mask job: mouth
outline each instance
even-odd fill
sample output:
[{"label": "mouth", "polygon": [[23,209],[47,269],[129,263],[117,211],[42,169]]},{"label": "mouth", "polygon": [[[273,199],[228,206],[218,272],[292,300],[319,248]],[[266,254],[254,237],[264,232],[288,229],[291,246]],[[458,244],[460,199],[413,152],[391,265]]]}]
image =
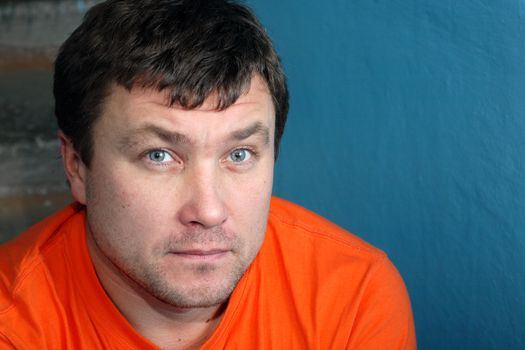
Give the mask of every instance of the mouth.
[{"label": "mouth", "polygon": [[194,249],[190,250],[174,251],[169,253],[173,255],[180,258],[193,260],[204,261],[211,261],[220,259],[226,256],[230,251],[226,249],[217,249],[205,250]]}]

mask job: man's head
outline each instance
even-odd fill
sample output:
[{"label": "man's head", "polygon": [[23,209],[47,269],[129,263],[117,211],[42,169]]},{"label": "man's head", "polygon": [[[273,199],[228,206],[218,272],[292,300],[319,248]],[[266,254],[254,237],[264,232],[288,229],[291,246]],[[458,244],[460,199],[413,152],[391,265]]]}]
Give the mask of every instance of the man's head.
[{"label": "man's head", "polygon": [[285,79],[277,56],[267,36],[255,18],[245,7],[229,1],[190,0],[184,1],[122,1],[112,0],[97,6],[88,13],[83,23],[64,44],[57,59],[55,79],[56,112],[61,130],[61,151],[74,199],[86,205],[89,249],[102,284],[116,278],[133,289],[176,307],[205,307],[223,303],[255,257],[263,242],[271,194],[274,162],[286,119],[288,97]]},{"label": "man's head", "polygon": [[191,109],[200,106],[211,94],[217,97],[217,110],[228,108],[248,87],[254,74],[261,76],[266,84],[272,97],[276,116],[274,145],[276,157],[286,121],[288,109],[288,90],[280,61],[264,29],[253,14],[244,6],[232,1],[200,0],[110,0],[93,7],[86,15],[81,26],[77,28],[63,45],[56,60],[54,81],[55,109],[59,127],[71,140],[85,164],[89,166],[93,147],[92,134],[93,126],[100,115],[106,98],[110,93],[112,83],[130,89],[134,87],[147,87],[169,93],[169,104]]}]

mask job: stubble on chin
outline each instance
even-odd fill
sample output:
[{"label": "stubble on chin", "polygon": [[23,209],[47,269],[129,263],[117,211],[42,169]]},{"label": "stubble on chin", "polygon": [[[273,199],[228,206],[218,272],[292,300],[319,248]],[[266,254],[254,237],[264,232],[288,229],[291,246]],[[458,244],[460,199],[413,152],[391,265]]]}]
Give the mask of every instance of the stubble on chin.
[{"label": "stubble on chin", "polygon": [[[162,302],[177,308],[201,308],[215,306],[225,303],[257,254],[257,252],[245,252],[243,244],[235,235],[227,235],[221,228],[205,231],[194,231],[172,236],[156,245],[152,250],[150,257],[144,257],[144,250],[137,247],[137,253],[127,258],[113,254],[105,254],[121,272],[141,290]],[[196,247],[209,247],[211,243],[213,247],[229,248],[228,257],[225,261],[208,263],[191,261],[187,262],[174,260],[170,256],[173,252],[182,251]]]},{"label": "stubble on chin", "polygon": [[[244,262],[236,261],[235,264],[223,271],[223,267],[218,267],[213,264],[201,263],[186,267],[184,273],[186,276],[191,275],[190,279],[194,279],[198,282],[184,281],[176,281],[176,277],[169,276],[169,271],[165,271],[156,266],[144,273],[139,283],[144,290],[162,302],[178,308],[199,308],[215,306],[226,302],[249,266],[250,262]],[[219,273],[225,276],[220,281],[213,282],[207,277]]]}]

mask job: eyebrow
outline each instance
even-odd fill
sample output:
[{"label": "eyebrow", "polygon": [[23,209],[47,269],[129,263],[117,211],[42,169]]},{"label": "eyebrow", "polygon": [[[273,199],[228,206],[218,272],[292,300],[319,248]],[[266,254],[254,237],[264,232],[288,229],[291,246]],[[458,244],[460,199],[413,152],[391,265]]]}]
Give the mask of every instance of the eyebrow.
[{"label": "eyebrow", "polygon": [[181,133],[174,131],[169,131],[155,125],[151,124],[147,124],[134,130],[130,133],[124,136],[119,142],[120,148],[124,149],[132,147],[143,142],[143,138],[147,135],[154,135],[159,138],[165,142],[172,144],[184,144],[192,142],[187,136]]},{"label": "eyebrow", "polygon": [[269,128],[265,126],[260,122],[258,121],[247,127],[239,130],[233,131],[231,134],[231,139],[239,141],[245,140],[253,135],[258,135],[262,136],[262,138],[265,144],[269,144]]},{"label": "eyebrow", "polygon": [[[187,144],[193,141],[187,136],[181,133],[174,131],[169,131],[167,130],[152,124],[147,124],[135,130],[133,130],[130,134],[123,136],[119,143],[120,148],[124,149],[129,148],[141,143],[144,136],[151,134],[170,144]],[[270,134],[269,128],[263,125],[261,122],[257,121],[248,127],[233,131],[228,138],[229,140],[242,141],[254,135],[260,135],[265,145],[269,144]]]}]

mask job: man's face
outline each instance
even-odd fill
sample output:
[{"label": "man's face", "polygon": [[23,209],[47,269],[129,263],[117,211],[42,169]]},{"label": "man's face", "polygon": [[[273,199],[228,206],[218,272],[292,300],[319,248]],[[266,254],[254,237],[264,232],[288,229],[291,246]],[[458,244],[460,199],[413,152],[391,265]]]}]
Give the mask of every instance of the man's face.
[{"label": "man's face", "polygon": [[189,110],[167,106],[166,94],[152,90],[134,89],[130,92],[119,86],[113,87],[112,94],[107,98],[103,112],[93,129],[94,152],[90,168],[86,170],[85,193],[88,221],[88,230],[98,250],[123,274],[156,298],[178,307],[202,307],[216,305],[225,301],[258,252],[264,237],[271,194],[274,160],[273,142],[275,119],[272,100],[263,81],[256,76],[252,80],[249,91],[223,112],[214,110],[213,100],[209,99],[199,109]]}]

